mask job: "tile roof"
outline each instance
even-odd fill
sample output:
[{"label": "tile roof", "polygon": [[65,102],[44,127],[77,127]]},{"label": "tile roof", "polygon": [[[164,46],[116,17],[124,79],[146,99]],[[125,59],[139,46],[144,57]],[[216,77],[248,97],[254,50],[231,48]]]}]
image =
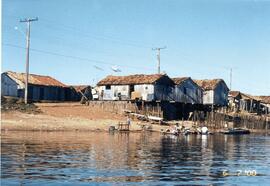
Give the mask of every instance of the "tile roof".
[{"label": "tile roof", "polygon": [[171,79],[175,82],[174,83],[178,85],[185,81],[186,80],[191,78],[189,77],[176,77],[178,78],[173,78]]},{"label": "tile roof", "polygon": [[257,96],[253,96],[249,94],[243,93],[241,91],[241,98],[244,99],[249,100],[253,100],[260,101],[261,99]]},{"label": "tile roof", "polygon": [[154,83],[163,77],[168,77],[167,75],[161,74],[154,74],[150,75],[140,74],[134,74],[136,75],[122,76],[108,76],[100,81],[99,81],[97,85],[127,85],[144,84],[152,84]]},{"label": "tile roof", "polygon": [[262,103],[270,104],[270,96],[259,96],[259,98],[260,98]]},{"label": "tile roof", "polygon": [[[32,74],[29,74],[28,83],[34,85],[52,86],[62,87],[66,87],[68,86],[64,84],[53,78],[49,76],[45,76]],[[15,81],[20,84],[24,84],[25,80],[25,73],[20,73],[9,71],[5,73],[9,76],[9,77]]]},{"label": "tile roof", "polygon": [[234,98],[242,94],[241,93],[240,91],[229,91],[228,97],[229,96],[234,97]]},{"label": "tile roof", "polygon": [[202,89],[207,90],[214,90],[217,86],[218,84],[222,82],[227,86],[225,82],[223,81],[225,80],[219,79],[206,79],[204,80],[193,80],[195,83],[199,85]]},{"label": "tile roof", "polygon": [[241,99],[248,100],[253,100],[260,101],[264,103],[270,103],[270,96],[254,96],[249,94],[243,93],[239,91],[230,91],[229,94],[229,96],[234,97],[238,97],[236,96],[240,95]]}]

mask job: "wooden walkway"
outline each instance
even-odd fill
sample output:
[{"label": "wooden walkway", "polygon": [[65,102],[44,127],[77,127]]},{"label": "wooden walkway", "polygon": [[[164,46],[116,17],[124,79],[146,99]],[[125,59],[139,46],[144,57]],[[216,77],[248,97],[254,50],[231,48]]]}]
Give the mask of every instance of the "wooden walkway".
[{"label": "wooden walkway", "polygon": [[130,125],[126,123],[120,122],[118,124],[118,131],[129,131],[129,127]]}]

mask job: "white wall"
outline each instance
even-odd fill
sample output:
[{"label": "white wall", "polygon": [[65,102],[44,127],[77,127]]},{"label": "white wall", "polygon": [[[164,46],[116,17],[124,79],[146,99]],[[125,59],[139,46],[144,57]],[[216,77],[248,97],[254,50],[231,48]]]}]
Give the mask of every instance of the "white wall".
[{"label": "white wall", "polygon": [[204,91],[203,94],[203,104],[213,104],[214,98],[214,91],[212,90],[207,90],[209,91]]},{"label": "white wall", "polygon": [[17,83],[10,78],[5,74],[2,74],[1,77],[1,95],[4,96],[8,96],[17,97],[18,95],[17,90],[18,86]]},{"label": "white wall", "polygon": [[121,98],[124,99],[129,99],[129,86],[127,85],[111,85],[111,88],[110,89],[106,89],[106,86],[99,86],[99,88],[98,89],[100,98],[102,99],[101,96],[100,97],[102,91],[104,91],[103,98],[103,100],[118,100],[118,93],[122,94],[121,95]]},{"label": "white wall", "polygon": [[[102,91],[104,92],[103,96],[103,100],[118,100],[118,93],[121,93],[121,96],[122,100],[129,99],[130,99],[130,85],[111,85],[111,89],[106,89],[106,86],[99,86],[98,88],[99,96],[100,96]],[[150,101],[152,101],[154,98],[154,85],[150,84],[143,84],[141,85],[134,85],[134,91],[136,92],[140,92],[143,100]]]},{"label": "white wall", "polygon": [[154,98],[154,85],[150,84],[144,84],[140,85],[135,85],[134,87],[134,91],[139,92],[140,92],[143,100],[148,101],[152,101]]}]

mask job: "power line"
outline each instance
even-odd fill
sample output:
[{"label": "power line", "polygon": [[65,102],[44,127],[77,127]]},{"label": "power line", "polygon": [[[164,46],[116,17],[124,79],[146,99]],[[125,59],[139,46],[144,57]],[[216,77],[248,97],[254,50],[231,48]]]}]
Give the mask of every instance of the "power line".
[{"label": "power line", "polygon": [[[119,38],[112,36],[96,34],[92,34],[87,31],[87,33],[84,31],[80,30],[76,27],[70,26],[71,25],[66,25],[62,23],[53,22],[52,20],[44,19],[43,20],[49,24],[54,25],[56,27],[60,28],[60,27],[64,28],[69,31],[74,31],[82,34],[87,37],[91,37],[97,39],[111,40],[111,41],[120,43],[121,44],[128,45],[136,47],[145,48],[151,48],[153,44],[143,44],[135,42],[136,41],[128,40],[124,41],[120,38]],[[44,26],[46,25],[41,25]]]},{"label": "power line", "polygon": [[[87,32],[80,30],[77,28],[67,25],[60,23],[54,22],[54,21],[42,18],[43,19],[39,21],[43,21],[48,22],[44,24],[44,23],[40,25],[46,28],[50,27],[54,29],[57,28],[60,30],[71,31],[75,31],[75,32],[80,34],[80,36],[85,37],[92,38],[90,39],[105,40],[110,40],[110,41],[115,43],[139,48],[145,48],[150,49],[152,45],[153,44],[144,44],[134,43],[134,41],[124,41],[121,39],[115,37],[103,35],[93,34],[88,33],[90,32],[85,33]],[[17,18],[13,15],[6,15],[5,16]],[[54,25],[52,26],[47,26],[49,25]]]},{"label": "power line", "polygon": [[[46,38],[51,38],[44,41],[44,38],[37,37],[33,37],[33,36],[31,37],[36,39],[34,40],[39,40],[43,42],[47,42],[49,44],[53,44],[54,46],[57,44],[59,44],[59,46],[63,46],[71,48],[74,50],[74,44],[76,45],[75,49],[86,50],[87,50],[87,52],[91,51],[92,47],[93,46],[89,46],[89,42],[82,42],[82,41],[77,39],[72,41],[62,37],[54,36],[48,35],[50,36],[46,36]],[[115,55],[111,53],[107,52],[105,52],[102,50],[96,50],[96,48],[94,52],[97,53],[108,56],[111,56],[115,57]],[[136,54],[125,53],[126,55],[131,56],[137,57],[139,56],[137,52]],[[3,30],[3,33],[13,35],[11,36],[15,36],[8,30]],[[13,30],[15,29],[10,26],[6,26],[9,27],[10,27],[11,30]],[[55,42],[55,40],[57,40],[60,42]],[[53,39],[53,43],[52,40],[49,39]],[[85,41],[87,40],[82,40]]]},{"label": "power line", "polygon": [[[141,44],[129,42],[121,40],[122,39],[112,38],[107,36],[103,36],[86,33],[82,31],[78,30],[71,30],[63,29],[59,29],[59,27],[58,26],[58,30],[65,30],[65,33],[67,33],[66,31],[70,32],[71,31],[75,32],[77,35],[78,33],[80,37],[88,38],[92,39],[97,40],[109,41],[116,44],[128,46],[139,48],[148,49],[152,48],[151,47],[150,45],[148,46]],[[49,28],[50,26],[41,25],[45,27],[45,28]],[[74,33],[70,33],[72,35],[74,35]]]},{"label": "power line", "polygon": [[[74,59],[82,61],[87,61],[95,63],[110,65],[116,65],[115,63],[111,63],[103,61],[90,59],[88,58],[84,58],[76,56],[62,54],[54,52],[43,50],[38,49],[30,48],[30,50],[35,52],[47,54],[57,56],[68,58]],[[155,69],[150,68],[135,66],[126,65],[122,65],[116,64],[119,66],[128,68],[139,69],[151,70],[151,71]],[[6,43],[1,43],[5,46],[7,46],[15,48],[25,49],[26,48],[18,45],[17,45]]]}]

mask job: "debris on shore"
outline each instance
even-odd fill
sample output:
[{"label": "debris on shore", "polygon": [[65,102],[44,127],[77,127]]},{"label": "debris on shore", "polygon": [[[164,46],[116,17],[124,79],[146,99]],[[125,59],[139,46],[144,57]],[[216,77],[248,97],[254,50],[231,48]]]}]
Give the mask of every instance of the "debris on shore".
[{"label": "debris on shore", "polygon": [[33,103],[25,104],[22,99],[11,97],[5,97],[1,96],[1,111],[4,112],[13,111],[17,111],[30,114],[37,114],[41,113],[41,110]]}]

